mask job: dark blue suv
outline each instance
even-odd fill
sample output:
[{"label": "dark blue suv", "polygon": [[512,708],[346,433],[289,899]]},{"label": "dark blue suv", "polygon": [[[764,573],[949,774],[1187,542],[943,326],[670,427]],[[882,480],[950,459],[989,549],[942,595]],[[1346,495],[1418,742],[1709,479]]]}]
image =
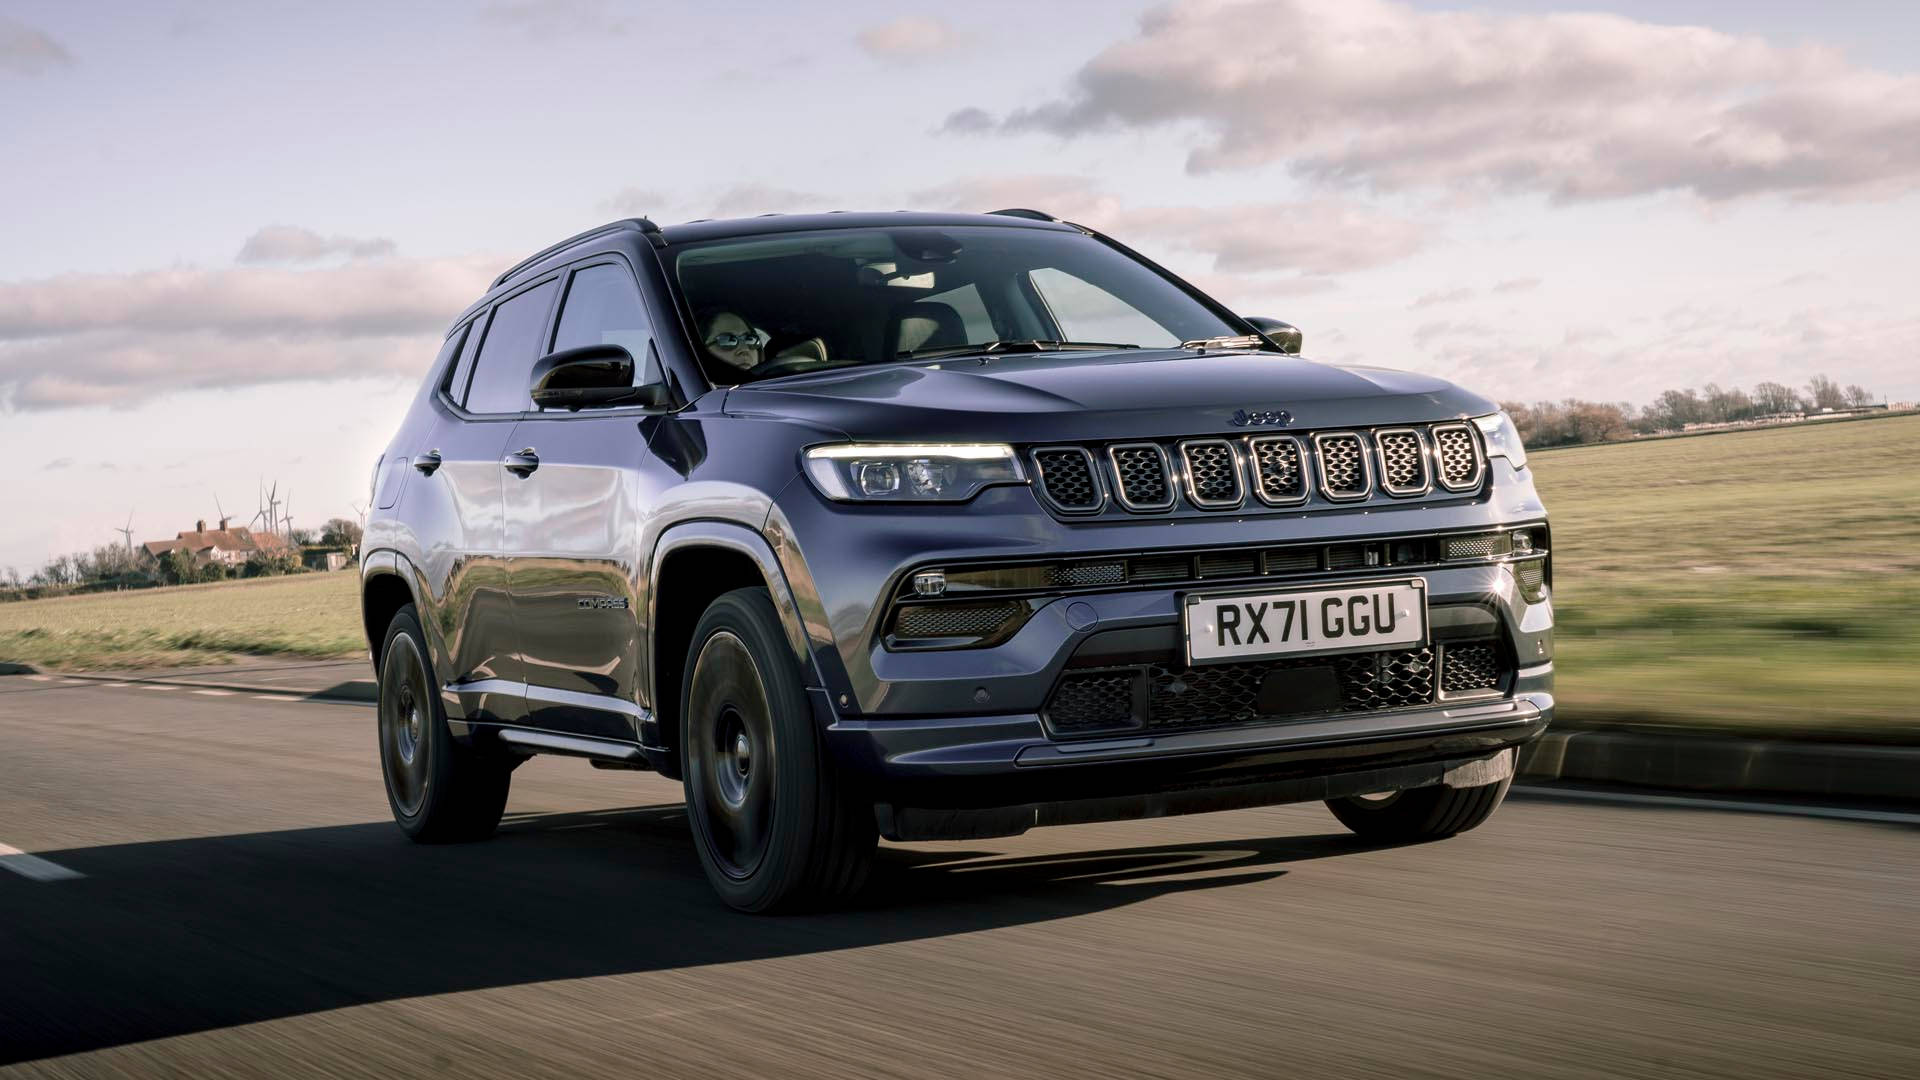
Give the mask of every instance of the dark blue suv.
[{"label": "dark blue suv", "polygon": [[453,326],[405,421],[375,469],[364,557],[363,616],[378,676],[381,761],[395,818],[418,841],[482,838],[498,825],[514,766],[539,753],[682,778],[699,859],[726,903],[754,912],[833,902],[860,887],[878,841],[1013,836],[1031,827],[1317,800],[1365,837],[1443,837],[1483,822],[1506,794],[1517,748],[1546,729],[1553,709],[1550,534],[1515,429],[1490,401],[1435,378],[1384,369],[1323,366],[1298,357],[1300,332],[1276,320],[1241,317],[1113,239],[1031,210],[979,215],[894,213],[773,216],[662,227],[634,218],[577,235],[512,266]]}]

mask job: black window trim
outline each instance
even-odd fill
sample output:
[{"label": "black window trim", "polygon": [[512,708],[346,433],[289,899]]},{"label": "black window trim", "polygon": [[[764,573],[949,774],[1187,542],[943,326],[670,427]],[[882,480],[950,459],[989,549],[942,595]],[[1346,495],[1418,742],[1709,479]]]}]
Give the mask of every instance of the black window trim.
[{"label": "black window trim", "polygon": [[[541,275],[495,297],[474,315],[471,325],[479,323],[484,318],[486,324],[478,348],[484,351],[486,334],[491,333],[493,317],[499,306],[527,291],[559,280],[567,267],[560,267],[549,273]],[[529,409],[516,412],[474,412],[464,407],[465,392],[457,402],[443,386],[439,393],[441,403],[464,421],[488,421],[517,420],[533,411]],[[545,327],[539,341],[551,341],[554,321],[562,290],[557,288],[545,314]],[[481,354],[477,350],[473,367],[469,373],[467,390],[471,389],[471,383],[480,366]],[[533,363],[538,357],[529,360],[529,375]]]}]

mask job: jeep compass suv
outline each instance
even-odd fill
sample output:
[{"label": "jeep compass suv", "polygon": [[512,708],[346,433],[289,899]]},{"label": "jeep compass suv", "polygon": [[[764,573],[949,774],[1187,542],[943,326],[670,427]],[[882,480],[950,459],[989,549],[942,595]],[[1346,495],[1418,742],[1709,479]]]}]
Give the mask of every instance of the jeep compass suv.
[{"label": "jeep compass suv", "polygon": [[1031,210],[979,215],[894,213],[764,217],[667,226],[627,219],[569,238],[509,269],[457,320],[375,475],[363,564],[363,616],[379,680],[380,759],[395,819],[417,841],[477,839],[497,828],[514,768],[533,754],[563,754],[683,780],[697,856],[725,902],[754,912],[831,902],[859,887],[880,837],[905,841],[1011,836],[1035,827],[1322,799],[1357,834],[1390,840],[1447,836],[1486,821],[1508,790],[1517,748],[1546,729],[1552,709],[1549,529],[1514,428],[1490,401],[1427,375],[1308,362],[1290,325],[1240,316],[1109,237]]}]

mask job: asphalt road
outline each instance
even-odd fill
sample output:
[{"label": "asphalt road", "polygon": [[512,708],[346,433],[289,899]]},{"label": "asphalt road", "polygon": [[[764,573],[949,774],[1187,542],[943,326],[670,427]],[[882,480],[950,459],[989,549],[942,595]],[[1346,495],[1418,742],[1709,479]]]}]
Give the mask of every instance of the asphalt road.
[{"label": "asphalt road", "polygon": [[0,1075],[865,1077],[870,1076],[1503,1076],[1920,1077],[1920,831],[1908,825],[1515,798],[1483,830],[1443,843],[1393,848],[1359,846],[1318,805],[1041,831],[1014,840],[885,847],[879,878],[858,910],[783,920],[735,916],[711,899],[685,833],[677,787],[654,777],[541,758],[518,771],[507,824],[491,843],[415,848],[390,824],[377,772],[371,710],[362,706],[0,677],[0,843],[36,857],[0,873]]}]

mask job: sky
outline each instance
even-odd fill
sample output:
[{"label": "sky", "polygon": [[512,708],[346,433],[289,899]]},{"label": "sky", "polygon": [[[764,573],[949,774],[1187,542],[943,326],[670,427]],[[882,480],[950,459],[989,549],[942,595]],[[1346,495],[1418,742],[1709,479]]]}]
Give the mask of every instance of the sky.
[{"label": "sky", "polygon": [[504,266],[573,231],[633,213],[660,220],[833,209],[1041,209],[1112,233],[1246,313],[1295,322],[1313,359],[1429,371],[1503,400],[1584,398],[1644,403],[1668,387],[1834,378],[1896,401],[1920,398],[1920,51],[1920,5],[1831,2],[1405,3],[1382,0],[982,3],[522,0],[474,4],[0,3],[0,458],[9,463],[0,510],[0,564],[28,573],[53,555],[115,541],[130,515],[136,543],[218,516],[253,517],[260,483],[278,483],[297,525],[313,526],[364,503],[368,476],[448,324]]}]

